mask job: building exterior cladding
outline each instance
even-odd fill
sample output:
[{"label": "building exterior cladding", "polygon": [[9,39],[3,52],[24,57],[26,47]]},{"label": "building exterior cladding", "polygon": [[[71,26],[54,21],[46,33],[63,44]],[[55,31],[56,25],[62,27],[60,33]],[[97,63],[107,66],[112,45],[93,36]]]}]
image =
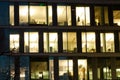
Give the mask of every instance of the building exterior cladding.
[{"label": "building exterior cladding", "polygon": [[119,80],[120,78],[120,32],[120,0],[63,0],[1,0],[0,3],[0,61],[0,80]]}]

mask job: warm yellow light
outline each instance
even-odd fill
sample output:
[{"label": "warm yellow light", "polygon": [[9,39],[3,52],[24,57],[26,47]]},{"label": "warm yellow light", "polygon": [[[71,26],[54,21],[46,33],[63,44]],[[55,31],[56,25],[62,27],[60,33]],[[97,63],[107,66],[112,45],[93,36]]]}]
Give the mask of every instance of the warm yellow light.
[{"label": "warm yellow light", "polygon": [[20,6],[20,15],[23,16],[27,16],[28,14],[28,6]]}]

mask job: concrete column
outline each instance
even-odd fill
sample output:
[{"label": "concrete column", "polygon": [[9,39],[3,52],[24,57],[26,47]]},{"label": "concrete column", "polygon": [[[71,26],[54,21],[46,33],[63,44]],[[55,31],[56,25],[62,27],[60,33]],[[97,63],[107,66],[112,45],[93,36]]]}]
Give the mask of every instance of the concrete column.
[{"label": "concrete column", "polygon": [[54,80],[59,80],[59,68],[58,57],[54,57]]},{"label": "concrete column", "polygon": [[14,61],[15,67],[15,75],[14,80],[20,80],[20,61],[19,56],[15,56],[14,60],[15,62]]},{"label": "concrete column", "polygon": [[98,77],[97,72],[97,58],[92,58],[92,66],[93,76],[93,80],[98,80],[98,78],[97,75]]},{"label": "concrete column", "polygon": [[78,80],[78,64],[77,60],[79,60],[77,58],[73,58],[73,80]]}]

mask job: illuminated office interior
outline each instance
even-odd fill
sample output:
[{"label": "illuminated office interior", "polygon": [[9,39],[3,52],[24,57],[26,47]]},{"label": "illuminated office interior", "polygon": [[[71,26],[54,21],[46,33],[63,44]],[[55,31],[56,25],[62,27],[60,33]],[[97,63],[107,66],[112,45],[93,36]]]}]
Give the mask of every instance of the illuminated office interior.
[{"label": "illuminated office interior", "polygon": [[79,0],[77,2],[74,0],[74,2],[72,1],[63,2],[58,0],[54,2],[54,0],[52,2],[39,0],[32,1],[19,0],[21,1],[16,1],[1,1],[0,6],[2,11],[0,14],[0,36],[1,40],[0,45],[1,45],[0,50],[1,54],[0,55],[0,80],[7,80],[5,79],[12,80],[119,80],[120,78],[120,58],[119,60],[120,54],[120,10],[119,6],[120,2],[111,4],[106,0],[104,4],[102,3],[94,3],[94,1],[90,3],[88,2],[83,3]]}]

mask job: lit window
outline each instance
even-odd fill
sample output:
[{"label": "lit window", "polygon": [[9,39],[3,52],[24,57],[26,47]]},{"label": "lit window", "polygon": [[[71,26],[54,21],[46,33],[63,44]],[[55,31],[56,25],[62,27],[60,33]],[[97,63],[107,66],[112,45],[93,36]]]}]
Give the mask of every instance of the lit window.
[{"label": "lit window", "polygon": [[77,52],[77,48],[76,37],[76,33],[74,32],[64,32],[63,35],[63,52],[68,52],[72,53],[73,52]]},{"label": "lit window", "polygon": [[109,25],[108,14],[108,7],[100,7],[98,6],[94,8],[95,12],[95,25],[99,25],[97,26],[102,25]]},{"label": "lit window", "polygon": [[78,62],[78,77],[79,79],[77,80],[87,80],[87,60],[85,59],[79,59]]},{"label": "lit window", "polygon": [[15,52],[19,52],[19,34],[10,34],[10,51]]},{"label": "lit window", "polygon": [[11,4],[9,8],[10,10],[10,25],[12,25],[13,27],[14,23],[14,6],[12,5]]},{"label": "lit window", "polygon": [[60,59],[59,62],[59,80],[73,80],[73,60],[67,59]]},{"label": "lit window", "polygon": [[44,52],[58,52],[58,37],[57,33],[44,33]]},{"label": "lit window", "polygon": [[101,52],[114,52],[114,34],[112,33],[102,33],[100,34],[101,46]]},{"label": "lit window", "polygon": [[89,26],[90,24],[90,11],[89,7],[76,7],[76,25],[79,26]]},{"label": "lit window", "polygon": [[70,26],[71,24],[71,7],[69,6],[57,6],[57,13],[58,25],[61,26]]},{"label": "lit window", "polygon": [[120,15],[120,10],[114,10],[113,13],[113,21],[114,25],[119,26],[120,26],[120,18],[119,13]]},{"label": "lit window", "polygon": [[28,6],[22,5],[23,6],[19,6],[19,15],[20,13],[19,18],[19,24],[22,25],[27,25],[28,23]]},{"label": "lit window", "polygon": [[82,32],[82,52],[95,52],[96,50],[96,46],[95,37],[95,33],[93,32]]},{"label": "lit window", "polygon": [[39,51],[38,46],[38,32],[25,32],[24,35],[24,52],[38,52]]},{"label": "lit window", "polygon": [[29,7],[28,5],[20,5],[19,8],[19,24],[21,25],[25,25],[29,24],[34,25],[52,25],[52,6],[50,5],[46,6],[46,4],[42,3],[39,4],[35,3],[30,3]]},{"label": "lit window", "polygon": [[52,25],[52,6],[48,5],[47,7],[46,4],[41,3],[40,5],[32,5],[31,3],[30,8],[30,24],[37,24],[48,25],[46,24],[51,25]]}]

